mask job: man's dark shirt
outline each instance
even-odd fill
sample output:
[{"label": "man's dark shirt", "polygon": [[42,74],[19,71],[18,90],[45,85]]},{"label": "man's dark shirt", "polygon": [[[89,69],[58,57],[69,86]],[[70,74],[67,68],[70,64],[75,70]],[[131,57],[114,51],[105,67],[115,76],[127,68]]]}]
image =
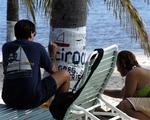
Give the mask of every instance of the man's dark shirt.
[{"label": "man's dark shirt", "polygon": [[[45,87],[42,83],[40,69],[41,67],[45,69],[46,71],[50,72],[52,65],[51,67],[51,62],[49,57],[44,47],[40,44],[32,41],[24,40],[15,40],[15,41],[4,44],[2,50],[3,54],[3,58],[4,78],[3,89],[2,93],[2,97],[5,103],[13,107],[17,106],[21,108],[23,107],[27,108],[34,107],[40,105],[43,99],[45,99],[46,95],[46,91],[44,87]],[[23,55],[27,57],[21,58],[22,56],[18,54],[24,54],[22,53],[26,53]]]}]

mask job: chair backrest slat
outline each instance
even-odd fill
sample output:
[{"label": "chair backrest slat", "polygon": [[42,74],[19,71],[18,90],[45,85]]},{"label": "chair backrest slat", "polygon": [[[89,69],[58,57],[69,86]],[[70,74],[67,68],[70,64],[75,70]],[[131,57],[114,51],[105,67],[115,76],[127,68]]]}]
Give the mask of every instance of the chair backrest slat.
[{"label": "chair backrest slat", "polygon": [[[71,111],[73,104],[74,104],[81,107],[86,108],[93,106],[96,102],[99,95],[103,93],[105,87],[108,82],[109,79],[114,69],[117,55],[117,50],[118,52],[117,46],[114,45],[109,48],[104,49],[104,53],[102,58],[99,64],[88,81],[84,88],[80,94],[70,107],[67,112],[64,118],[64,120],[69,120],[67,119],[72,118],[71,120],[74,120],[77,119],[72,117],[72,115],[74,116],[71,112]],[[88,67],[87,65],[86,67]]]},{"label": "chair backrest slat", "polygon": [[18,110],[11,108],[7,107],[6,105],[0,104],[0,120],[45,120],[43,119],[48,120],[53,120],[53,118],[49,111],[49,110],[42,108],[38,107],[33,109],[22,110]]}]

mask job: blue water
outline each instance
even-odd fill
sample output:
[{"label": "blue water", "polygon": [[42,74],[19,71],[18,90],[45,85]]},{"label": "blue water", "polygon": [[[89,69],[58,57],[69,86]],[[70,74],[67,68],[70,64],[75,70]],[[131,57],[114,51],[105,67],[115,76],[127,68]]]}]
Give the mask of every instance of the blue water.
[{"label": "blue water", "polygon": [[[136,53],[141,53],[139,54],[144,55],[143,49],[141,49],[139,42],[130,39],[130,34],[127,34],[124,29],[120,25],[119,20],[116,20],[114,16],[112,11],[107,10],[107,8],[104,4],[103,0],[92,0],[91,4],[92,3],[88,13],[87,24],[87,41],[86,45],[87,49],[88,52],[98,47],[106,47],[112,44],[116,44],[119,46],[119,50],[127,49],[132,51]],[[39,42],[45,46],[47,46],[49,39],[49,24],[47,20],[45,19],[43,15],[39,14],[38,13],[36,17],[37,19],[37,32],[36,41]],[[150,36],[150,15],[149,13],[150,9],[150,5],[148,5],[143,1],[145,0],[138,1],[140,0],[133,0],[133,3],[136,8],[139,12],[145,24],[146,29]],[[2,0],[0,0],[0,61],[1,59],[1,48],[4,43],[5,43],[6,39],[6,1]],[[21,5],[20,14],[20,19],[25,18],[27,18],[26,11],[26,9],[22,6]]]}]

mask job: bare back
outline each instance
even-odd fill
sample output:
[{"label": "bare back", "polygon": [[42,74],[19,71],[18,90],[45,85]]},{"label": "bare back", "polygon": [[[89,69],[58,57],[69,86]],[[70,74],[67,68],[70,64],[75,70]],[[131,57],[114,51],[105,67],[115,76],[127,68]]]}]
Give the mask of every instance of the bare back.
[{"label": "bare back", "polygon": [[[131,70],[127,73],[125,82],[124,93],[123,98],[131,97],[135,96],[138,97],[136,96],[140,97],[142,95],[137,95],[137,92],[142,89],[147,85],[150,85],[150,74],[149,76],[150,70],[145,69],[140,67],[135,67],[135,68]],[[148,93],[150,91],[149,89]],[[150,86],[149,87],[150,89]]]}]

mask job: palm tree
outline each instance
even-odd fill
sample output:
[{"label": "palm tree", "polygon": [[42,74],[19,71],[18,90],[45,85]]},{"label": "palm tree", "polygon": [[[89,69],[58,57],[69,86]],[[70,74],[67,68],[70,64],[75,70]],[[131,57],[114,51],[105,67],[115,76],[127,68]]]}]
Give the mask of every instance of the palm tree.
[{"label": "palm tree", "polygon": [[7,0],[7,37],[6,41],[10,41],[14,40],[14,26],[16,22],[17,22],[19,18],[19,13],[18,15],[19,9],[19,5],[18,0]]},{"label": "palm tree", "polygon": [[[50,17],[51,29],[51,37],[50,39],[55,41],[58,45],[59,47],[57,59],[60,64],[59,63],[59,68],[62,69],[67,69],[72,72],[73,78],[75,73],[76,74],[80,74],[81,73],[84,66],[85,56],[85,50],[86,24],[87,6],[89,5],[90,1],[86,0],[40,0],[36,1],[32,0],[23,0],[30,10],[33,16],[34,16],[34,11],[36,7],[35,6],[39,8],[43,8],[43,9],[47,16],[52,16]],[[132,4],[130,0],[104,0],[105,3],[111,11],[112,8],[114,14],[117,19],[118,17],[122,26],[128,31],[130,31],[132,38],[139,39],[141,46],[145,51],[146,55],[150,55],[150,47],[149,38],[147,33],[144,27],[142,20],[134,6]],[[148,3],[150,1],[148,0],[144,0]],[[79,67],[80,71],[77,70]]]},{"label": "palm tree", "polygon": [[[46,1],[37,2],[36,4],[40,5],[39,6],[39,7],[44,6],[46,5],[45,9],[45,13],[51,16],[50,23],[51,28],[50,30],[51,36],[50,34],[50,39],[58,45],[57,59],[58,69],[67,69],[70,73],[72,77],[72,80],[76,79],[80,77],[83,71],[85,62],[86,52],[85,47],[86,39],[85,41],[86,35],[86,28],[87,8],[87,0],[53,0],[53,2],[52,3],[45,0]],[[30,4],[34,3],[35,4],[35,2],[27,1],[23,1],[27,4],[28,8],[33,13],[32,5]],[[48,8],[53,8],[51,12],[51,9]]]},{"label": "palm tree", "polygon": [[53,0],[52,4],[51,21],[51,31],[50,40],[54,40],[54,41],[59,47],[57,54],[57,57],[58,69],[67,69],[70,73],[72,77],[72,79],[76,79],[80,77],[83,71],[85,62],[85,53],[86,55],[85,45],[86,39],[85,41],[86,35],[86,28],[87,8],[87,0]]}]

